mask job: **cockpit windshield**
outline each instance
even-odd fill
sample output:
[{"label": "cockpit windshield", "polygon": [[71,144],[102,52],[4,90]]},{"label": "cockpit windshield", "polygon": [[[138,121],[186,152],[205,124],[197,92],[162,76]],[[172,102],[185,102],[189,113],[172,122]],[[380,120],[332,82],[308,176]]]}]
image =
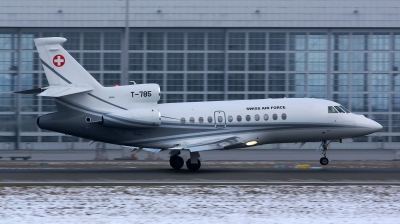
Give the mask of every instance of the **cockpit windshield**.
[{"label": "cockpit windshield", "polygon": [[328,106],[328,113],[351,113],[350,111],[343,106],[341,105],[337,106]]},{"label": "cockpit windshield", "polygon": [[345,113],[344,109],[343,111],[339,106],[333,106],[341,113]]},{"label": "cockpit windshield", "polygon": [[339,107],[342,109],[347,113],[351,113],[348,109],[341,105]]},{"label": "cockpit windshield", "polygon": [[334,107],[332,106],[328,106],[328,113],[338,113]]}]

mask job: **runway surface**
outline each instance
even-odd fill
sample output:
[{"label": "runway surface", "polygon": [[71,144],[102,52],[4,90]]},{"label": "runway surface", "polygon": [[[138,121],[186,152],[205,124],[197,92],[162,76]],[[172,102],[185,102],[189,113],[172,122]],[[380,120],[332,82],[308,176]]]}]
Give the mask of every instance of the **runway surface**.
[{"label": "runway surface", "polygon": [[179,170],[152,168],[130,168],[96,169],[0,169],[0,185],[5,186],[89,186],[97,185],[106,186],[131,185],[180,185],[184,184],[193,185],[229,185],[244,184],[248,185],[257,184],[337,184],[381,184],[400,185],[400,168],[373,169],[368,168],[364,169],[358,168],[354,169],[342,168],[318,168],[314,169],[272,168],[204,168],[196,172],[192,172],[185,169]]},{"label": "runway surface", "polygon": [[[247,149],[221,150],[204,151],[200,153],[200,158],[204,161],[275,161],[279,160],[298,161],[303,161],[312,160],[319,161],[321,154],[314,149],[255,149],[249,148]],[[18,150],[0,151],[0,156],[4,158],[0,161],[7,161],[13,156],[30,156],[30,161],[77,161],[101,159],[106,160],[111,160],[125,158],[130,158],[132,153],[127,149],[125,150],[106,150],[101,154],[97,154],[95,150]],[[331,149],[328,152],[328,157],[331,161],[338,160],[346,161],[357,160],[387,160],[400,159],[400,149],[396,150],[381,150],[343,149],[339,150]],[[139,160],[169,160],[169,152],[165,151],[155,154],[142,151],[134,155]],[[182,152],[182,157],[189,158],[189,152]]]}]

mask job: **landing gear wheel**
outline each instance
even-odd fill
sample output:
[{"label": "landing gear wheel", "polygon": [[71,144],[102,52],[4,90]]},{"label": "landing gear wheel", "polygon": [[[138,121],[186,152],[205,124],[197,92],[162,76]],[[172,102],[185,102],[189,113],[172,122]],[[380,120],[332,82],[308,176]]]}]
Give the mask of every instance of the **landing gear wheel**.
[{"label": "landing gear wheel", "polygon": [[198,163],[196,164],[192,164],[190,159],[189,158],[186,162],[186,164],[187,168],[191,171],[196,171],[200,169],[201,165],[201,164],[200,160],[197,160]]},{"label": "landing gear wheel", "polygon": [[174,155],[170,157],[170,166],[175,169],[178,170],[182,168],[184,164],[184,159],[183,161],[182,157],[175,155]]},{"label": "landing gear wheel", "polygon": [[328,158],[324,157],[323,156],[320,160],[320,164],[323,165],[327,165],[329,162]]}]

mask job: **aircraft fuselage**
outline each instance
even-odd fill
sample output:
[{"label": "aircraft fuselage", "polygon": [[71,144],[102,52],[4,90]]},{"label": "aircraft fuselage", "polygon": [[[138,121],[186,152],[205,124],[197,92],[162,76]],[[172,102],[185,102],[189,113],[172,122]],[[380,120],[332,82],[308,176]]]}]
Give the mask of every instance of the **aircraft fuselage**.
[{"label": "aircraft fuselage", "polygon": [[[67,107],[64,111],[54,113],[42,116],[38,120],[39,127],[50,130],[93,140],[123,145],[148,148],[172,148],[178,146],[184,147],[190,145],[234,136],[238,137],[243,144],[236,147],[246,147],[246,143],[250,141],[257,141],[256,145],[276,143],[311,142],[349,138],[370,134],[380,129],[380,125],[364,116],[351,113],[328,113],[328,106],[340,105],[332,101],[308,98],[284,98],[279,99],[247,100],[160,104],[156,105],[161,115],[161,125],[156,127],[148,127],[116,128],[104,126],[101,122],[103,114],[98,110],[91,110],[83,105],[78,105],[67,100],[62,102],[57,101]],[[92,122],[86,122],[88,117]]]}]

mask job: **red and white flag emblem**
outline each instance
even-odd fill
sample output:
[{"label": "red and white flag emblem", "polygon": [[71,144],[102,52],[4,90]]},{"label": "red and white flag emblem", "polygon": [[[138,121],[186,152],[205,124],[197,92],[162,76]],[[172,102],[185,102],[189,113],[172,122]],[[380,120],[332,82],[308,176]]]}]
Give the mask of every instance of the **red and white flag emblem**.
[{"label": "red and white flag emblem", "polygon": [[63,56],[59,54],[57,56],[56,54],[53,58],[53,64],[57,67],[61,67],[65,64],[66,60],[65,60],[64,56]]}]

